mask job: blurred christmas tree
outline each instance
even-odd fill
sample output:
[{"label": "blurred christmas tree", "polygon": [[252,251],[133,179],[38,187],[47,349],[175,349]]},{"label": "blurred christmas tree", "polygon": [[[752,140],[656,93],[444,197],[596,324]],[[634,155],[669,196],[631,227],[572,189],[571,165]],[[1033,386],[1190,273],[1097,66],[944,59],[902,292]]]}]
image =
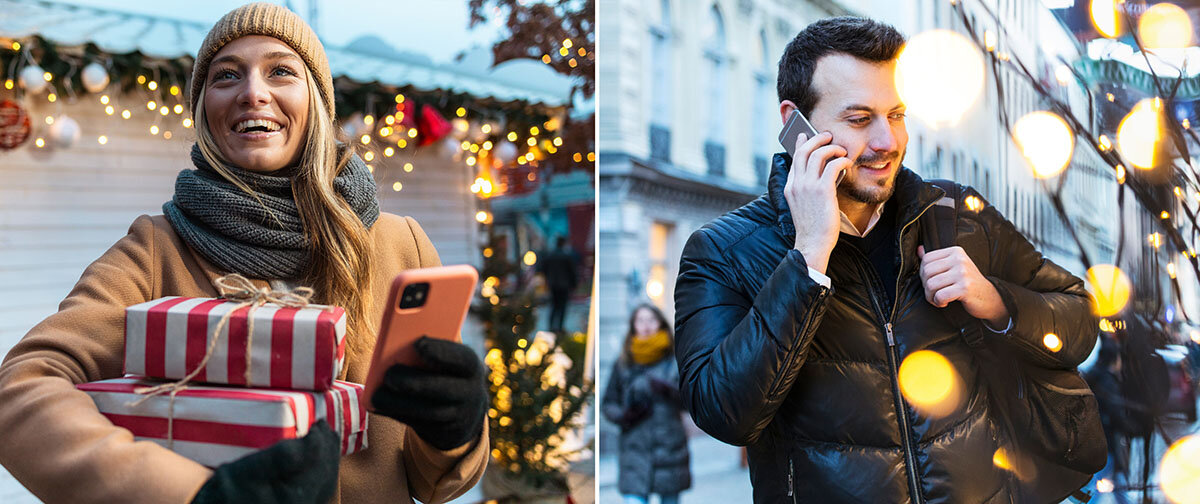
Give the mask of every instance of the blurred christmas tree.
[{"label": "blurred christmas tree", "polygon": [[525,502],[536,495],[561,497],[567,494],[567,468],[570,458],[582,449],[567,442],[580,425],[579,415],[591,394],[591,385],[583,379],[584,336],[536,332],[536,294],[524,277],[529,271],[509,259],[503,243],[490,233],[489,245],[485,248],[480,301],[473,310],[484,322],[485,338],[488,350],[484,360],[490,371],[489,380],[492,403],[488,412],[493,464],[505,474],[502,478],[493,477],[485,483],[485,490],[492,499]]}]

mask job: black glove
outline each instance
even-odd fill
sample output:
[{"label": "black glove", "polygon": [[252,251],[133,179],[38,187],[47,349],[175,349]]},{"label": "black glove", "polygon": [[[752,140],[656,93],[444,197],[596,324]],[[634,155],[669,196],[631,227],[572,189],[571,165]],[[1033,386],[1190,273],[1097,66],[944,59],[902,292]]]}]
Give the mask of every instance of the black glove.
[{"label": "black glove", "polygon": [[340,440],[324,420],[319,420],[303,438],[281,441],[265,449],[217,467],[214,474],[200,489],[192,501],[194,504],[231,503],[327,503],[336,491],[340,458]]},{"label": "black glove", "polygon": [[396,364],[386,370],[381,386],[377,388],[371,400],[377,412],[408,425],[426,442],[443,451],[460,446],[480,436],[489,400],[482,362],[471,349],[459,343],[424,336],[413,344],[424,365],[419,367]]}]

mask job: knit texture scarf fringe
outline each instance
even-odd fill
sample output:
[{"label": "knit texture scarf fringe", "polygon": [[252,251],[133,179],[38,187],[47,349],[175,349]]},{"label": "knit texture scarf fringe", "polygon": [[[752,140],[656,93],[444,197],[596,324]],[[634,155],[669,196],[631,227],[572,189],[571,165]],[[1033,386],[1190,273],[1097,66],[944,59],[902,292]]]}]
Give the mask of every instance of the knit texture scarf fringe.
[{"label": "knit texture scarf fringe", "polygon": [[[262,203],[225,179],[206,162],[197,145],[192,145],[191,158],[197,170],[183,169],[176,178],[174,198],[163,205],[162,210],[178,235],[188,244],[216,266],[230,272],[261,279],[298,279],[309,263],[310,248],[292,192],[291,177],[256,173],[233,167],[232,173],[255,192]],[[360,157],[355,154],[333,183],[334,189],[351,207],[367,229],[377,220],[380,211],[373,177]]]}]

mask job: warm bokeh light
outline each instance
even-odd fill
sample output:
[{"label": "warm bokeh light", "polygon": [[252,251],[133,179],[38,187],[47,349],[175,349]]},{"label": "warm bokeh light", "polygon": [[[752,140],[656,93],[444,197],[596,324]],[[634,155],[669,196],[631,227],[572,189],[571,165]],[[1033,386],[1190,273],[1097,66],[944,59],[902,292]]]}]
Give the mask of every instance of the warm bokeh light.
[{"label": "warm bokeh light", "polygon": [[1162,135],[1162,100],[1158,98],[1149,98],[1139,101],[1121,121],[1118,127],[1117,136],[1117,145],[1119,152],[1138,168],[1145,169],[1154,168],[1156,160],[1156,155]]},{"label": "warm bokeh light", "polygon": [[1021,151],[1032,167],[1035,177],[1042,178],[1054,177],[1063,171],[1070,161],[1073,153],[1074,136],[1066,122],[1059,115],[1046,111],[1035,111],[1024,116],[1017,121],[1013,129],[1013,136]]},{"label": "warm bokeh light", "polygon": [[1090,4],[1090,10],[1091,18],[1095,27],[1100,34],[1108,38],[1114,38],[1118,36],[1120,32],[1119,19],[1116,7],[1117,0],[1092,0]]},{"label": "warm bokeh light", "polygon": [[1100,264],[1088,269],[1088,281],[1091,287],[1094,298],[1094,312],[1101,317],[1106,317],[1114,315],[1122,311],[1128,303],[1131,291],[1131,284],[1127,275],[1115,266],[1107,264]]},{"label": "warm bokeh light", "polygon": [[931,417],[945,417],[958,408],[962,395],[962,387],[958,374],[948,360],[938,353],[926,349],[912,353],[903,360],[898,372],[898,380],[903,397],[918,411]]},{"label": "warm bokeh light", "polygon": [[646,287],[646,292],[649,297],[653,299],[658,299],[663,295],[664,289],[662,282],[656,279],[654,279],[647,282]]},{"label": "warm bokeh light", "polygon": [[917,35],[910,39],[899,54],[896,72],[896,84],[898,93],[908,108],[908,113],[920,118],[933,127],[954,124],[975,101],[982,92],[984,79],[984,65],[982,56],[971,42],[962,35],[948,30],[932,30]]},{"label": "warm bokeh light", "polygon": [[536,253],[531,250],[525,253],[523,257],[523,263],[528,266],[533,266],[537,261],[537,257]]},{"label": "warm bokeh light", "polygon": [[1112,481],[1103,477],[1102,479],[1098,480],[1096,486],[1097,491],[1101,493],[1111,493],[1115,487]]},{"label": "warm bokeh light", "polygon": [[998,468],[1011,472],[1022,481],[1031,481],[1035,477],[1036,471],[1031,459],[1023,456],[1013,450],[1000,447],[994,452],[993,459],[993,464]]},{"label": "warm bokeh light", "polygon": [[1194,329],[1190,331],[1190,339],[1194,342],[1198,344],[1200,344],[1200,330],[1196,330]]},{"label": "warm bokeh light", "polygon": [[1160,482],[1163,491],[1170,500],[1175,503],[1195,503],[1200,502],[1200,435],[1191,435],[1181,438],[1170,446],[1162,458],[1159,470]]},{"label": "warm bokeh light", "polygon": [[1056,334],[1052,333],[1047,333],[1043,339],[1043,344],[1046,348],[1052,352],[1058,352],[1062,347],[1062,341]]},{"label": "warm bokeh light", "polygon": [[1180,7],[1170,3],[1160,3],[1149,7],[1140,18],[1138,25],[1138,33],[1141,38],[1143,46],[1147,49],[1186,48],[1192,43],[1192,24],[1186,11]]}]

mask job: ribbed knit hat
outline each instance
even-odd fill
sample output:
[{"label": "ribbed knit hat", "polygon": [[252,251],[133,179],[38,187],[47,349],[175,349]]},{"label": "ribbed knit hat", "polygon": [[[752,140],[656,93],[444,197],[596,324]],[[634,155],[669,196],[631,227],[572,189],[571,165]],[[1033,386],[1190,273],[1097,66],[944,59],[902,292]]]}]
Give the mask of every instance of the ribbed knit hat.
[{"label": "ribbed knit hat", "polygon": [[193,68],[190,101],[194,119],[198,96],[205,83],[211,60],[223,46],[241,37],[251,35],[262,35],[272,37],[288,45],[297,52],[310,71],[327,106],[330,118],[335,119],[335,106],[333,84],[327,56],[320,40],[308,24],[296,14],[282,6],[263,2],[258,2],[245,5],[230,11],[217,22],[207,35],[198,52]]}]

